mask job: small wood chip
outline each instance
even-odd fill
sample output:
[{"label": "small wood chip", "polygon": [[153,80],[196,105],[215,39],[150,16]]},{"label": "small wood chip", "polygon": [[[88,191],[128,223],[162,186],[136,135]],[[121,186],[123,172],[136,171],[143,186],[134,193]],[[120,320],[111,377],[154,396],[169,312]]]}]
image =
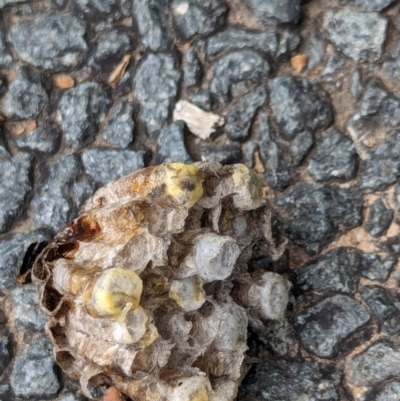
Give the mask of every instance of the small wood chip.
[{"label": "small wood chip", "polygon": [[255,163],[254,166],[254,170],[259,173],[263,173],[265,172],[265,168],[261,160],[260,155],[258,151],[256,151],[254,155],[254,159]]},{"label": "small wood chip", "polygon": [[173,114],[173,121],[182,120],[185,122],[189,130],[195,135],[204,140],[208,139],[211,134],[215,132],[216,128],[224,124],[224,118],[213,113],[204,111],[195,105],[185,100],[180,100],[176,105]]},{"label": "small wood chip", "polygon": [[116,387],[113,386],[108,388],[103,396],[102,401],[124,401],[125,399],[125,397],[118,391]]},{"label": "small wood chip", "polygon": [[74,79],[69,75],[65,74],[59,74],[54,77],[54,82],[56,86],[63,89],[67,89],[73,87],[75,83]]},{"label": "small wood chip", "polygon": [[21,135],[25,133],[33,130],[37,128],[37,124],[35,120],[27,120],[25,121],[11,122],[7,124],[7,127],[9,131],[10,131],[12,135],[17,136]]},{"label": "small wood chip", "polygon": [[113,87],[115,87],[119,82],[123,76],[127,67],[128,66],[131,59],[131,55],[125,55],[122,60],[116,67],[110,75],[108,81],[109,84]]},{"label": "small wood chip", "polygon": [[303,71],[307,64],[308,59],[307,55],[303,54],[297,54],[291,58],[291,63],[292,67],[296,72],[300,73]]}]

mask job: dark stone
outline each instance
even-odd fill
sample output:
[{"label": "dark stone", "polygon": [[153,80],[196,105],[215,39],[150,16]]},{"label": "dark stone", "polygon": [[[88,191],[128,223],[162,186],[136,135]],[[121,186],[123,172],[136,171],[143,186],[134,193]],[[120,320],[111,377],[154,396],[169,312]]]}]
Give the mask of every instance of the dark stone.
[{"label": "dark stone", "polygon": [[287,318],[279,320],[270,320],[265,323],[265,330],[264,327],[260,336],[261,340],[276,354],[282,356],[286,355],[295,349],[296,341],[293,332],[293,326]]},{"label": "dark stone", "polygon": [[290,176],[288,168],[288,163],[281,148],[273,139],[275,133],[273,128],[266,113],[260,113],[258,119],[257,133],[256,135],[260,148],[260,155],[266,170],[265,175],[268,182],[272,187],[286,187],[290,179]]},{"label": "dark stone", "polygon": [[397,259],[390,257],[382,259],[382,257],[377,254],[371,253],[362,254],[360,264],[360,274],[364,277],[373,280],[383,281],[387,280],[392,270],[397,263]]},{"label": "dark stone", "polygon": [[324,69],[322,70],[321,75],[324,81],[330,82],[335,81],[336,85],[338,82],[338,76],[341,71],[346,64],[346,60],[342,53],[337,51],[333,51],[329,56]]},{"label": "dark stone", "polygon": [[313,136],[309,131],[303,131],[296,135],[296,137],[290,142],[289,146],[289,150],[292,157],[292,162],[294,166],[298,166],[303,160],[308,153],[312,146],[314,141]]},{"label": "dark stone", "polygon": [[116,6],[117,2],[114,0],[74,0],[77,2],[84,12],[90,15],[94,13],[96,16],[100,16],[109,17],[114,14],[117,18],[120,14]]},{"label": "dark stone", "polygon": [[272,32],[259,32],[247,31],[242,29],[232,28],[228,28],[223,31],[209,38],[207,42],[207,56],[218,56],[223,53],[235,50],[241,50],[247,48],[251,48],[258,51],[267,53],[268,55],[274,56],[278,48],[278,39],[276,33]]},{"label": "dark stone", "polygon": [[24,207],[24,203],[26,196],[31,189],[30,175],[32,164],[32,157],[25,154],[23,154],[12,157],[0,158],[0,233],[7,231],[22,212]]},{"label": "dark stone", "polygon": [[351,77],[350,90],[352,95],[355,99],[359,99],[362,93],[364,88],[363,88],[361,72],[360,69],[355,69]]},{"label": "dark stone", "polygon": [[72,197],[72,186],[78,179],[81,173],[81,164],[79,158],[76,154],[70,154],[61,157],[54,162],[48,167],[49,175],[46,182],[40,188],[33,198],[31,203],[33,215],[33,221],[36,228],[44,227],[56,232],[73,217],[73,215],[77,208]]},{"label": "dark stone", "polygon": [[98,127],[100,123],[105,117],[111,103],[108,93],[102,87],[95,83],[91,82],[87,82],[81,84],[66,91],[63,95],[58,106],[58,113],[66,140],[75,148],[83,147],[91,143],[94,139],[97,133]]},{"label": "dark stone", "polygon": [[226,103],[232,98],[232,85],[242,82],[247,82],[255,84],[259,83],[269,76],[270,68],[268,62],[253,51],[249,50],[240,51],[234,52],[222,57],[215,62],[213,69],[213,77],[210,84],[211,93],[222,103]]},{"label": "dark stone", "polygon": [[324,56],[326,48],[326,43],[322,39],[322,34],[320,30],[318,25],[315,24],[311,29],[309,36],[309,42],[307,48],[308,59],[307,66],[307,71],[312,71],[316,67],[322,63]]},{"label": "dark stone", "polygon": [[32,284],[28,285],[18,286],[12,290],[11,294],[14,310],[15,327],[19,329],[24,329],[43,330],[46,322],[46,319],[39,306],[39,292],[36,286]]},{"label": "dark stone", "polygon": [[333,128],[327,131],[317,146],[316,151],[309,162],[308,169],[311,176],[317,181],[322,181],[334,178],[349,180],[355,178],[357,167],[357,154],[352,141],[343,135],[337,130]]},{"label": "dark stone", "polygon": [[376,401],[400,401],[400,382],[396,381],[389,383],[388,383],[379,393],[376,398]]},{"label": "dark stone", "polygon": [[26,399],[39,398],[46,398],[55,397],[60,387],[60,384],[55,371],[55,363],[52,354],[52,344],[48,338],[41,338],[30,344],[25,352],[16,358],[11,376],[11,385],[15,395]]},{"label": "dark stone", "polygon": [[329,291],[329,290],[341,292],[350,293],[354,291],[358,283],[357,269],[360,263],[361,252],[355,248],[347,247],[339,247],[328,252],[317,260],[295,270],[296,278],[296,286],[303,291]]},{"label": "dark stone", "polygon": [[133,0],[133,12],[143,45],[154,51],[164,51],[168,49],[171,43],[171,39],[168,26],[168,19],[167,15],[168,7],[168,0]]},{"label": "dark stone", "polygon": [[224,25],[228,9],[227,5],[222,0],[173,0],[171,5],[172,13],[177,30],[181,37],[186,41],[196,35],[203,35],[210,34]]},{"label": "dark stone", "polygon": [[277,50],[275,55],[276,59],[280,62],[284,62],[288,61],[293,54],[296,53],[301,43],[301,37],[298,33],[288,30],[284,30],[279,36],[279,42]]},{"label": "dark stone", "polygon": [[384,329],[388,334],[393,335],[397,334],[400,330],[400,310],[397,306],[398,300],[394,299],[388,291],[382,287],[372,286],[365,286],[358,289],[363,299],[369,307]]},{"label": "dark stone", "polygon": [[121,150],[111,149],[94,148],[85,150],[82,154],[82,159],[85,171],[98,183],[103,185],[114,180],[144,167],[144,163],[143,159],[144,155],[144,151]]},{"label": "dark stone", "polygon": [[339,401],[339,395],[338,390],[341,378],[341,374],[336,372],[326,375],[316,369],[318,368],[310,363],[288,363],[280,360],[279,364],[273,365],[269,363],[256,364],[249,372],[240,387],[239,394],[243,396],[245,400],[276,401],[298,401],[303,399],[313,401]]},{"label": "dark stone", "polygon": [[211,102],[212,104],[210,91],[207,89],[203,90],[201,90],[193,94],[188,97],[188,100],[196,105],[201,108],[208,111],[211,109]]},{"label": "dark stone", "polygon": [[61,71],[73,68],[77,66],[80,58],[87,49],[87,45],[83,37],[85,33],[85,28],[83,23],[73,16],[68,14],[51,14],[49,15],[37,16],[28,20],[24,20],[10,27],[9,39],[18,55],[23,61],[45,69],[49,69],[55,71]]},{"label": "dark stone", "polygon": [[100,38],[95,55],[96,60],[106,60],[111,57],[118,59],[128,52],[132,49],[132,42],[129,36],[124,32],[114,30]]},{"label": "dark stone", "polygon": [[329,38],[340,51],[357,61],[367,62],[371,63],[378,60],[381,56],[386,36],[386,32],[388,21],[386,18],[377,13],[371,12],[372,13],[355,12],[345,8],[333,9],[328,10],[325,20],[325,28]]},{"label": "dark stone", "polygon": [[41,154],[50,154],[55,152],[58,147],[60,140],[60,134],[58,130],[51,128],[47,126],[46,128],[42,126],[32,131],[20,135],[15,138],[15,144],[22,150],[33,152],[38,152]]},{"label": "dark stone", "polygon": [[162,130],[157,140],[156,163],[159,164],[169,161],[179,162],[186,163],[190,163],[194,161],[189,154],[186,148],[185,143],[185,123],[182,121],[175,121],[166,128]]},{"label": "dark stone", "polygon": [[362,166],[360,175],[361,181],[360,187],[363,189],[383,190],[395,182],[400,175],[400,132],[394,131],[382,142],[374,146],[369,153],[369,157]]},{"label": "dark stone", "polygon": [[255,18],[262,24],[268,25],[282,23],[292,23],[296,24],[300,21],[301,13],[300,0],[271,0],[267,1],[261,0],[250,0],[246,3]]},{"label": "dark stone", "polygon": [[398,81],[400,78],[400,69],[398,68],[400,55],[400,40],[396,45],[394,49],[385,57],[382,67],[382,71],[385,76],[389,79],[391,80]]},{"label": "dark stone", "polygon": [[400,374],[400,365],[398,362],[400,355],[399,344],[395,343],[392,345],[388,343],[377,342],[361,353],[353,357],[347,364],[348,373],[346,374],[347,382],[353,386],[363,386],[365,391],[374,387],[384,380]]},{"label": "dark stone", "polygon": [[361,212],[362,204],[360,198],[346,190],[330,186],[313,185],[308,183],[299,183],[293,187],[286,193],[280,196],[278,200],[278,205],[282,207],[289,216],[285,220],[284,228],[286,233],[293,242],[302,247],[310,254],[317,254],[332,238],[335,233],[350,229],[359,225],[361,221]]},{"label": "dark stone", "polygon": [[326,127],[331,123],[333,116],[330,102],[328,94],[317,84],[304,78],[287,76],[272,79],[269,82],[271,101],[282,136],[287,140],[291,140],[299,133],[305,131],[313,132],[317,129]]},{"label": "dark stone", "polygon": [[255,152],[259,150],[259,144],[255,142],[251,140],[247,141],[245,145],[245,149],[243,157],[243,162],[246,166],[250,168],[254,168],[254,164]]},{"label": "dark stone", "polygon": [[[5,68],[9,66],[12,62],[12,58],[6,48],[4,38],[2,32],[0,32],[0,68]],[[2,0],[0,0],[1,3]]]},{"label": "dark stone", "polygon": [[3,112],[6,117],[10,119],[27,119],[31,118],[36,119],[42,110],[48,103],[48,97],[39,80],[29,74],[27,69],[22,67],[17,72],[15,79],[9,84],[9,88],[4,101]]},{"label": "dark stone", "polygon": [[31,243],[44,241],[48,239],[45,235],[39,232],[27,232],[23,233],[18,233],[4,238],[0,243],[0,253],[2,256],[0,259],[0,289],[12,289],[16,284],[16,278],[23,261],[25,253]]},{"label": "dark stone", "polygon": [[350,297],[343,295],[336,295],[324,300],[315,306],[307,309],[305,314],[297,317],[296,322],[297,330],[299,331],[301,340],[306,348],[320,357],[325,358],[332,358],[336,356],[341,342],[371,319],[365,307]]},{"label": "dark stone", "polygon": [[128,147],[133,142],[133,131],[135,127],[133,119],[133,107],[130,102],[119,100],[109,113],[110,117],[108,122],[102,134],[102,138],[109,143],[124,148]]},{"label": "dark stone", "polygon": [[185,61],[183,69],[183,85],[185,89],[187,89],[199,85],[203,76],[202,69],[199,59],[194,48],[191,48],[185,52]]},{"label": "dark stone", "polygon": [[394,214],[393,210],[387,208],[381,198],[379,198],[371,205],[368,220],[364,227],[372,236],[377,237],[382,235],[386,232],[390,225],[392,221]]},{"label": "dark stone", "polygon": [[242,153],[241,146],[237,143],[218,145],[214,143],[205,143],[200,146],[200,155],[207,160],[211,161],[215,161],[222,164],[232,164],[240,162],[242,158]]},{"label": "dark stone", "polygon": [[255,115],[258,109],[265,103],[267,96],[265,89],[263,87],[259,87],[254,91],[241,97],[238,103],[232,107],[227,116],[225,127],[225,131],[231,140],[243,141],[248,137],[250,128]]},{"label": "dark stone", "polygon": [[178,92],[178,82],[180,78],[180,73],[176,70],[174,61],[172,57],[165,55],[157,55],[149,54],[141,64],[138,69],[134,81],[134,89],[136,96],[141,108],[140,113],[140,117],[146,127],[148,134],[154,138],[166,124]]},{"label": "dark stone", "polygon": [[0,337],[0,374],[2,374],[2,373],[7,366],[10,361],[9,342],[7,337],[1,336]]}]

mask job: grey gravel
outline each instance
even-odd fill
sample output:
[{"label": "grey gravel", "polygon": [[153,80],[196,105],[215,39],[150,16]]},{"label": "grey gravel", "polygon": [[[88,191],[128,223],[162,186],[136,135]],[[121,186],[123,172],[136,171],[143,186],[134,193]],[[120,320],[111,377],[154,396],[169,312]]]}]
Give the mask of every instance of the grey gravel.
[{"label": "grey gravel", "polygon": [[260,155],[266,170],[265,175],[268,182],[272,187],[286,187],[290,179],[290,174],[288,168],[288,163],[281,148],[274,139],[275,133],[267,114],[262,111],[259,115],[257,123],[258,123],[256,136],[260,149]]},{"label": "grey gravel", "polygon": [[292,158],[292,163],[294,166],[298,166],[309,152],[314,142],[313,134],[308,131],[303,131],[296,135],[296,136],[290,143],[289,148]]},{"label": "grey gravel", "polygon": [[25,352],[16,358],[11,376],[11,386],[16,396],[29,399],[38,398],[55,397],[60,386],[55,370],[55,363],[52,354],[52,345],[49,339],[45,338],[42,338],[30,344]]},{"label": "grey gravel", "polygon": [[68,14],[55,14],[36,16],[31,19],[22,21],[12,26],[9,33],[9,39],[18,55],[23,61],[45,69],[50,69],[54,71],[61,71],[73,68],[77,66],[81,58],[87,49],[87,45],[83,37],[85,34],[85,27],[83,23],[73,16]]},{"label": "grey gravel", "polygon": [[76,154],[62,156],[48,166],[49,176],[47,180],[33,198],[31,204],[33,215],[33,221],[36,228],[46,228],[52,231],[57,231],[71,219],[76,210],[76,206],[72,197],[71,187],[77,180],[80,175],[81,169],[81,162]]},{"label": "grey gravel", "polygon": [[262,334],[261,340],[278,355],[283,356],[294,350],[296,343],[293,331],[293,327],[290,321],[286,318],[279,320],[270,320],[265,323],[265,329]]},{"label": "grey gravel", "polygon": [[130,101],[119,100],[109,113],[110,117],[106,126],[102,133],[102,138],[107,142],[122,148],[126,148],[133,142],[133,133],[135,126],[133,119],[133,107]]},{"label": "grey gravel", "polygon": [[358,281],[357,268],[360,262],[360,251],[355,248],[347,247],[339,247],[328,252],[317,260],[295,270],[296,278],[296,285],[303,291],[327,291],[331,290],[341,292],[349,293],[355,291]]},{"label": "grey gravel", "polygon": [[0,170],[3,174],[0,174],[0,233],[7,231],[12,225],[19,215],[22,213],[25,199],[28,193],[32,189],[30,176],[32,165],[32,157],[26,154],[22,154],[14,157],[8,157],[0,159]]},{"label": "grey gravel", "polygon": [[239,163],[242,158],[242,153],[241,146],[237,143],[229,143],[221,145],[222,144],[211,143],[209,144],[205,143],[200,146],[200,155],[206,159],[210,161],[212,160],[222,164],[228,164]]},{"label": "grey gravel", "polygon": [[400,78],[400,71],[398,67],[399,60],[400,56],[400,41],[398,42],[397,42],[394,48],[385,58],[382,67],[382,71],[383,73],[388,79],[393,80],[399,80]]},{"label": "grey gravel", "polygon": [[[0,68],[4,68],[9,66],[12,62],[12,58],[6,48],[3,34],[0,31]],[[1,0],[0,0],[0,4],[1,4]]]},{"label": "grey gravel", "polygon": [[0,289],[10,289],[15,287],[17,275],[22,264],[26,249],[28,248],[31,243],[44,241],[48,239],[48,237],[42,233],[38,232],[26,232],[22,233],[19,233],[3,238],[0,244],[0,253],[2,256],[0,259]]},{"label": "grey gravel", "polygon": [[290,30],[285,30],[280,33],[279,37],[278,46],[275,56],[277,60],[281,62],[285,62],[289,60],[292,55],[297,51],[301,43],[301,36],[297,33]]},{"label": "grey gravel", "polygon": [[398,300],[393,298],[387,290],[381,287],[375,286],[367,286],[359,288],[359,291],[363,299],[369,307],[380,323],[385,331],[390,335],[394,335],[400,332],[400,310],[398,307]]},{"label": "grey gravel", "polygon": [[85,201],[93,194],[96,188],[95,182],[90,178],[88,177],[84,177],[83,179],[73,184],[73,191],[75,202],[76,203],[78,207],[82,206]]},{"label": "grey gravel", "polygon": [[279,23],[293,23],[298,24],[301,15],[300,0],[271,0],[267,2],[262,0],[249,0],[247,3],[248,7],[261,24],[269,25]]},{"label": "grey gravel", "polygon": [[325,133],[322,139],[318,144],[315,152],[309,162],[308,169],[311,176],[317,181],[322,181],[334,178],[346,180],[354,178],[357,170],[357,154],[352,141],[343,135],[333,127]]},{"label": "grey gravel", "polygon": [[309,37],[309,42],[307,46],[308,61],[307,64],[307,71],[311,71],[320,64],[321,64],[325,53],[326,45],[322,39],[321,31],[319,25],[313,23],[313,27],[311,29]]},{"label": "grey gravel", "polygon": [[348,382],[355,386],[364,386],[367,388],[372,386],[386,379],[400,374],[400,366],[398,363],[400,356],[399,345],[396,343],[392,345],[388,343],[377,342],[364,351],[355,356],[346,364],[349,372],[348,377]]},{"label": "grey gravel", "polygon": [[384,9],[394,2],[396,0],[344,0],[339,1],[343,4],[354,4],[354,3],[363,11],[380,11]]},{"label": "grey gravel", "polygon": [[361,219],[361,203],[360,198],[346,190],[337,188],[332,186],[322,186],[305,183],[299,183],[278,198],[278,205],[283,207],[288,216],[285,220],[284,227],[286,233],[293,242],[302,247],[310,254],[318,253],[331,239],[333,231],[342,231],[359,226]]},{"label": "grey gravel", "polygon": [[341,52],[337,51],[333,51],[329,56],[324,69],[321,72],[321,76],[324,81],[329,82],[335,81],[336,86],[338,83],[338,79],[339,75],[346,63],[346,59]]},{"label": "grey gravel", "polygon": [[191,48],[185,52],[184,60],[185,59],[183,70],[183,85],[185,89],[197,86],[200,84],[203,74],[202,67],[198,57],[194,48]]},{"label": "grey gravel", "polygon": [[156,162],[157,164],[166,162],[167,161],[172,161],[176,162],[189,163],[193,162],[192,158],[189,154],[186,148],[185,141],[185,123],[182,121],[175,121],[166,128],[162,130],[157,140]]},{"label": "grey gravel", "polygon": [[394,131],[382,142],[373,147],[369,153],[369,158],[366,160],[361,169],[361,183],[360,187],[364,189],[383,190],[395,182],[400,175],[400,132]]},{"label": "grey gravel", "polygon": [[32,284],[28,284],[30,285],[18,286],[12,290],[11,294],[14,310],[14,316],[16,327],[19,329],[25,329],[43,330],[46,322],[46,319],[39,306],[39,293],[37,287]]},{"label": "grey gravel", "polygon": [[387,280],[390,274],[394,267],[397,263],[397,259],[390,257],[384,258],[377,254],[371,253],[366,253],[362,255],[360,262],[360,274],[364,277],[373,280],[383,281]]},{"label": "grey gravel", "polygon": [[64,133],[65,139],[75,148],[79,148],[89,144],[94,140],[99,124],[104,118],[111,103],[107,91],[101,86],[93,82],[86,82],[68,90],[63,95],[58,106],[58,114]]},{"label": "grey gravel", "polygon": [[393,218],[394,214],[393,210],[387,208],[381,198],[378,198],[370,207],[369,217],[364,227],[372,236],[377,237],[381,236],[386,232],[390,225]]},{"label": "grey gravel", "polygon": [[132,42],[129,36],[124,32],[115,30],[100,38],[95,55],[96,60],[103,60],[112,57],[119,58],[132,49]]},{"label": "grey gravel", "polygon": [[360,69],[355,69],[351,77],[350,89],[351,93],[355,99],[359,99],[363,91],[362,77]]},{"label": "grey gravel", "polygon": [[104,14],[108,16],[112,13],[113,9],[113,8],[116,4],[115,0],[76,0],[76,2],[77,2],[84,12],[89,13],[89,14],[94,12],[98,14],[99,15]]},{"label": "grey gravel", "polygon": [[228,8],[226,4],[221,0],[173,0],[171,6],[172,14],[174,18],[174,23],[179,34],[185,41],[196,35],[202,35],[209,34],[223,26]]},{"label": "grey gravel", "polygon": [[[8,338],[3,336],[0,336],[0,376],[4,370],[7,366],[10,361],[9,342]],[[1,389],[0,391],[0,396],[1,394]]]},{"label": "grey gravel", "polygon": [[232,95],[231,90],[233,84],[244,81],[252,83],[258,83],[269,76],[270,67],[267,61],[261,57],[256,52],[249,50],[244,50],[231,53],[218,59],[214,65],[213,70],[213,77],[210,84],[210,88],[211,92],[220,102],[225,103],[231,99]]},{"label": "grey gravel", "polygon": [[317,84],[304,78],[287,76],[271,79],[269,82],[271,101],[280,130],[279,131],[285,139],[291,140],[299,133],[303,131],[308,131],[312,132],[317,129],[326,127],[332,122],[332,111],[328,94]]},{"label": "grey gravel", "polygon": [[10,119],[23,119],[36,118],[48,102],[48,97],[46,92],[41,85],[40,80],[31,76],[26,68],[20,68],[17,72],[15,79],[9,84],[9,89],[5,97],[3,109],[3,112],[6,117]]},{"label": "grey gravel", "polygon": [[176,98],[178,89],[178,82],[180,78],[180,74],[175,67],[175,63],[172,57],[160,54],[156,55],[150,54],[142,63],[138,69],[134,81],[134,89],[136,98],[140,105],[140,117],[146,127],[148,134],[152,137],[159,133],[160,129],[167,123],[173,103]]},{"label": "grey gravel", "polygon": [[296,322],[300,335],[301,340],[306,348],[322,358],[331,358],[337,355],[340,343],[356,330],[368,322],[370,317],[365,307],[350,297],[343,295],[336,295],[324,300],[315,306],[307,309],[306,313],[297,317]]},{"label": "grey gravel", "polygon": [[188,100],[196,105],[201,108],[208,111],[211,109],[211,102],[212,104],[211,95],[209,89],[203,89],[205,90],[200,90],[188,96]]},{"label": "grey gravel", "polygon": [[370,62],[376,61],[381,57],[383,46],[385,41],[388,22],[387,18],[377,13],[373,12],[369,13],[355,12],[345,8],[328,10],[325,20],[325,28],[329,38],[338,49],[348,56],[357,61]]},{"label": "grey gravel", "polygon": [[15,144],[22,150],[33,152],[37,152],[40,154],[50,154],[54,152],[58,148],[60,141],[60,133],[58,129],[51,127],[39,127],[31,131],[18,136],[15,139]]},{"label": "grey gravel", "polygon": [[144,152],[142,151],[122,150],[95,148],[85,150],[82,154],[82,160],[86,173],[90,175],[98,183],[103,185],[120,177],[128,174],[144,167],[144,162],[143,160]]},{"label": "grey gravel", "polygon": [[167,25],[168,17],[167,19],[168,1],[166,0],[133,0],[133,14],[136,18],[136,23],[144,46],[149,48],[154,51],[163,51],[167,50],[171,43],[171,39]]},{"label": "grey gravel", "polygon": [[323,375],[318,368],[310,363],[286,363],[280,360],[280,363],[275,365],[269,363],[257,364],[248,374],[241,387],[240,394],[244,394],[250,396],[249,400],[255,399],[265,401],[297,401],[301,400],[318,401],[339,401],[339,396],[338,389],[341,378],[340,372],[334,372],[328,375]]},{"label": "grey gravel", "polygon": [[278,38],[276,33],[272,32],[256,32],[233,28],[228,28],[223,31],[209,38],[207,42],[207,55],[212,56],[221,55],[222,53],[234,50],[240,50],[246,48],[251,48],[268,54],[274,56],[278,48]]},{"label": "grey gravel", "polygon": [[265,89],[263,87],[259,87],[254,91],[240,98],[238,104],[234,105],[229,112],[226,119],[225,131],[231,140],[243,141],[248,137],[250,128],[255,115],[258,109],[265,103],[267,96]]},{"label": "grey gravel", "polygon": [[376,396],[376,401],[400,401],[400,382],[396,381],[389,383],[383,388],[383,390]]}]

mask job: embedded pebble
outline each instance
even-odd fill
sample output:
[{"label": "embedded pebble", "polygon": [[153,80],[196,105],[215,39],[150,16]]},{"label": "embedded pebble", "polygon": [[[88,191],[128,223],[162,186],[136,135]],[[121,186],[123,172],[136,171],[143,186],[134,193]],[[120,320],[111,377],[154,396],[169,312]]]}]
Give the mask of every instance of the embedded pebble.
[{"label": "embedded pebble", "polygon": [[172,13],[177,31],[184,40],[188,40],[195,35],[202,35],[209,34],[223,26],[228,7],[222,0],[173,0],[171,6]]},{"label": "embedded pebble", "polygon": [[9,88],[4,101],[4,105],[2,110],[5,116],[10,119],[23,119],[36,118],[47,104],[48,102],[48,97],[46,92],[43,88],[38,78],[31,76],[26,68],[20,68],[17,72],[15,79],[9,84]]},{"label": "embedded pebble", "polygon": [[296,53],[301,43],[301,36],[297,33],[290,30],[285,30],[279,34],[278,47],[276,51],[275,57],[278,61],[282,62],[286,62],[290,59],[292,55]]},{"label": "embedded pebble", "polygon": [[66,91],[63,95],[58,106],[58,114],[64,134],[66,140],[75,148],[79,148],[88,145],[94,140],[99,124],[105,117],[111,103],[108,93],[103,87],[93,82],[87,82],[81,84]]},{"label": "embedded pebble", "polygon": [[119,100],[109,113],[110,117],[105,128],[102,133],[102,138],[107,142],[122,148],[126,148],[133,142],[133,133],[135,126],[133,119],[133,107],[131,103],[127,101]]},{"label": "embedded pebble", "polygon": [[335,46],[346,55],[357,61],[368,62],[370,63],[378,60],[381,56],[383,47],[386,37],[386,31],[388,23],[387,18],[375,12],[365,13],[352,11],[346,8],[331,9],[326,13],[325,24],[325,28],[328,36]]},{"label": "embedded pebble", "polygon": [[265,330],[263,330],[261,340],[265,342],[273,351],[275,353],[281,356],[286,355],[294,349],[296,343],[291,322],[286,318],[279,320],[269,320],[265,325]]},{"label": "embedded pebble", "polygon": [[[0,68],[4,68],[9,66],[12,62],[12,58],[6,48],[5,43],[4,37],[1,31],[0,32]],[[1,1],[3,0],[0,0],[0,5],[1,3]]]},{"label": "embedded pebble", "polygon": [[[3,336],[0,336],[0,374],[2,374],[2,373],[7,366],[10,361],[9,342],[8,338]],[[1,389],[0,391],[0,396],[1,394]]]},{"label": "embedded pebble", "polygon": [[26,351],[15,359],[14,366],[11,375],[11,386],[15,395],[19,397],[30,399],[35,398],[44,398],[55,397],[60,387],[60,383],[55,371],[55,363],[52,352],[52,344],[48,338],[41,338],[28,345]]},{"label": "embedded pebble", "polygon": [[394,267],[397,263],[397,259],[392,257],[381,257],[380,255],[372,253],[365,253],[361,255],[360,266],[360,273],[362,276],[371,280],[377,280],[382,282],[388,279],[389,276]]},{"label": "embedded pebble", "polygon": [[393,382],[389,383],[388,383],[376,397],[376,401],[400,401],[400,382],[396,381]]},{"label": "embedded pebble", "polygon": [[143,159],[144,151],[121,150],[111,149],[93,148],[85,150],[82,154],[82,160],[85,171],[88,174],[98,183],[102,185],[115,180],[120,177],[128,174],[144,167],[144,163]]},{"label": "embedded pebble", "polygon": [[30,151],[34,153],[38,152],[41,154],[49,154],[53,153],[57,149],[60,142],[60,134],[58,129],[54,128],[47,127],[45,128],[42,126],[18,136],[14,139],[17,146],[22,150]]},{"label": "embedded pebble", "polygon": [[322,358],[331,358],[336,356],[339,350],[340,343],[360,327],[367,323],[370,317],[365,307],[350,297],[343,295],[336,295],[324,300],[315,306],[307,309],[304,315],[297,316],[296,321],[296,325],[300,333],[300,337],[305,347],[317,355]]},{"label": "embedded pebble", "polygon": [[190,163],[194,161],[187,151],[185,143],[185,123],[180,120],[172,123],[166,128],[162,130],[157,140],[156,163],[159,164],[169,161],[185,163]]},{"label": "embedded pebble", "polygon": [[200,155],[209,161],[215,161],[222,164],[228,164],[239,163],[242,158],[242,152],[240,144],[236,143],[230,143],[221,145],[214,143],[209,144],[205,143],[200,146]]},{"label": "embedded pebble", "polygon": [[187,89],[196,86],[198,86],[201,81],[203,73],[201,64],[194,48],[191,48],[185,52],[185,60],[183,68],[183,86]]},{"label": "embedded pebble", "polygon": [[139,67],[134,80],[134,87],[136,98],[140,105],[140,117],[146,127],[148,134],[152,137],[156,136],[168,121],[169,112],[177,95],[178,89],[178,82],[180,77],[180,73],[175,67],[175,63],[172,57],[160,54],[158,55],[149,54]]},{"label": "embedded pebble", "polygon": [[280,23],[291,23],[298,24],[301,15],[300,0],[269,0],[268,2],[261,0],[249,0],[246,4],[261,24],[270,25],[274,25]]},{"label": "embedded pebble", "polygon": [[391,209],[387,208],[381,198],[378,198],[370,207],[369,217],[367,221],[364,226],[365,230],[369,232],[373,237],[378,237],[382,235],[386,232],[390,225],[394,215],[394,213]]},{"label": "embedded pebble", "polygon": [[292,157],[292,162],[294,166],[298,166],[303,160],[307,155],[312,147],[314,140],[312,133],[308,131],[303,131],[296,135],[296,137],[290,142],[289,146],[289,150]]},{"label": "embedded pebble", "polygon": [[115,30],[100,38],[96,51],[95,56],[96,60],[103,60],[112,57],[118,59],[126,53],[132,49],[132,42],[129,36],[125,33],[120,31]]},{"label": "embedded pebble", "polygon": [[9,38],[17,54],[22,60],[35,66],[56,71],[62,71],[74,68],[78,65],[80,59],[87,50],[87,45],[84,38],[85,32],[85,27],[83,23],[73,16],[68,14],[55,13],[50,15],[36,16],[32,19],[24,20],[10,27]]},{"label": "embedded pebble", "polygon": [[327,127],[331,122],[333,117],[332,110],[328,94],[317,84],[304,78],[289,76],[275,78],[270,80],[268,84],[270,89],[271,103],[275,113],[277,122],[280,129],[279,132],[284,139],[291,140],[299,133],[305,131],[313,132],[317,129]]}]

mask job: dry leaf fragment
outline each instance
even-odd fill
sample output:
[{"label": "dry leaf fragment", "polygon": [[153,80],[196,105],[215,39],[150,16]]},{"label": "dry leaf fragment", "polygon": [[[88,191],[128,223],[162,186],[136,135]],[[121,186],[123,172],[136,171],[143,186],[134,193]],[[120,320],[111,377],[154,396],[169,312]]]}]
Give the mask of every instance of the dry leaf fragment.
[{"label": "dry leaf fragment", "polygon": [[37,124],[35,120],[24,120],[26,121],[10,122],[7,125],[7,126],[12,135],[17,136],[21,135],[27,132],[29,132],[37,128]]},{"label": "dry leaf fragment", "polygon": [[173,114],[173,121],[182,120],[186,123],[189,130],[195,135],[204,140],[208,139],[212,133],[214,133],[216,129],[224,124],[224,118],[213,113],[204,111],[195,105],[185,100],[180,100],[176,105]]},{"label": "dry leaf fragment", "polygon": [[303,71],[307,64],[308,58],[306,54],[297,54],[291,58],[291,63],[292,67],[296,72],[300,73]]},{"label": "dry leaf fragment", "polygon": [[112,87],[115,87],[119,82],[122,78],[131,59],[131,55],[125,55],[122,59],[122,60],[115,68],[112,72],[109,77],[108,82]]}]

